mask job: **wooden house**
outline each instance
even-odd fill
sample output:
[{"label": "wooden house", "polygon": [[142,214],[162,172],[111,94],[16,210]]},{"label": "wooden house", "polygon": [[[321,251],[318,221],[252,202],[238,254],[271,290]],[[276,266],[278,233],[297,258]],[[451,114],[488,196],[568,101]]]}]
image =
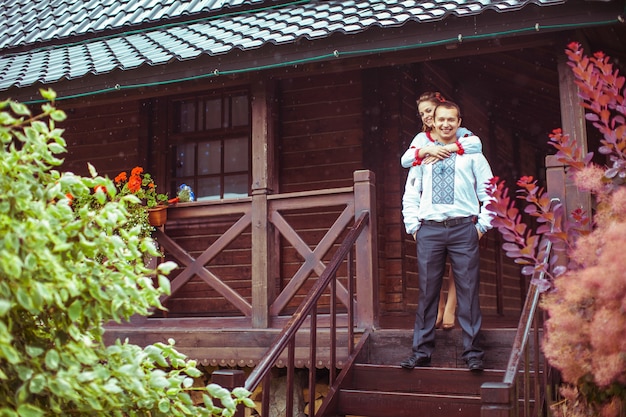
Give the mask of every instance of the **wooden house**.
[{"label": "wooden house", "polygon": [[[112,177],[140,165],[156,178],[159,190],[173,195],[182,183],[191,185],[198,200],[168,208],[168,221],[154,233],[166,257],[181,265],[172,275],[172,295],[163,301],[168,311],[107,328],[109,338],[123,337],[140,344],[175,338],[177,348],[207,365],[230,367],[255,367],[330,264],[355,225],[361,225],[352,255],[338,265],[336,289],[322,295],[316,308],[321,325],[348,324],[359,334],[394,329],[410,334],[418,292],[414,240],[403,231],[401,199],[407,171],[400,166],[400,157],[421,127],[416,112],[415,98],[424,91],[437,91],[462,106],[463,124],[480,137],[494,173],[512,186],[520,175],[532,175],[571,205],[574,197],[551,161],[548,134],[559,126],[583,144],[597,142],[596,133],[586,126],[564,50],[569,42],[580,42],[588,53],[605,51],[623,72],[626,59],[625,0],[354,0],[238,1],[192,0],[56,1],[33,0],[0,3],[0,95],[34,105],[40,103],[39,88],[53,88],[58,96],[57,105],[70,116],[64,126],[68,147],[64,169],[85,175],[90,162],[100,174]],[[487,328],[516,328],[529,282],[503,253],[498,232],[491,230],[482,241],[481,304]],[[306,340],[294,351],[296,366],[310,366]],[[316,367],[332,367],[330,351],[321,347]],[[350,361],[349,352],[339,352],[338,369]],[[410,351],[410,345],[396,347],[401,356]]]}]

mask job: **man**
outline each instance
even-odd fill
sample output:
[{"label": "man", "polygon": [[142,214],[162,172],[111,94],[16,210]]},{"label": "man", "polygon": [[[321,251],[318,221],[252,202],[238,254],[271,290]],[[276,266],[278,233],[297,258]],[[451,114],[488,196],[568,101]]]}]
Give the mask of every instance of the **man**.
[{"label": "man", "polygon": [[[449,254],[457,291],[458,307],[458,320],[463,332],[463,358],[471,371],[482,371],[484,353],[477,343],[482,320],[479,302],[479,240],[491,226],[492,214],[484,207],[491,200],[487,193],[488,182],[493,176],[490,166],[482,153],[464,154],[453,153],[450,157],[431,164],[424,164],[413,167],[409,173],[403,198],[403,214],[406,231],[414,236],[417,242],[419,282],[419,295],[414,330],[412,355],[401,363],[402,368],[411,369],[417,366],[429,366],[435,345],[435,330],[440,290],[442,284],[446,259]],[[434,127],[438,136],[437,144],[442,146],[455,142],[457,130],[461,124],[460,108],[452,102],[445,102],[438,105],[434,112],[435,123]]]}]

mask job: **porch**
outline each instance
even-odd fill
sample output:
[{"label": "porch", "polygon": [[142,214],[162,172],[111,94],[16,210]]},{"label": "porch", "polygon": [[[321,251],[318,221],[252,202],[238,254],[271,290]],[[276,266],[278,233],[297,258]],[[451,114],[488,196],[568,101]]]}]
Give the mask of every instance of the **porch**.
[{"label": "porch", "polygon": [[[357,343],[364,331],[394,334],[412,332],[415,300],[409,300],[404,311],[387,311],[379,296],[385,290],[378,280],[380,275],[377,226],[375,177],[371,171],[355,171],[354,186],[314,191],[278,194],[254,193],[251,197],[238,200],[184,203],[169,208],[166,224],[156,230],[154,235],[163,255],[158,261],[173,260],[180,266],[170,275],[171,294],[161,300],[167,311],[157,311],[150,317],[137,317],[126,323],[106,325],[105,341],[110,344],[116,339],[127,340],[141,346],[174,338],[178,350],[207,366],[230,367],[256,367],[308,293],[326,270],[330,261],[359,217],[366,213],[367,219],[347,258],[338,265],[335,296],[326,291],[319,302],[316,321],[317,337],[316,368],[329,367],[333,332],[337,335],[336,367],[341,368],[347,359],[349,343]],[[485,305],[484,329],[516,329],[527,283],[519,282],[517,295],[511,295],[511,286],[500,274],[507,270],[506,260],[499,253],[493,260],[488,258],[486,276],[497,275],[481,296]],[[310,329],[307,317],[296,338],[295,363],[296,367],[309,367]],[[505,291],[508,299],[519,298],[519,305],[501,306]],[[486,257],[492,256],[499,241],[494,238],[488,244]],[[284,353],[275,364],[280,367],[287,360]],[[397,346],[403,353],[410,350],[408,346]]]}]

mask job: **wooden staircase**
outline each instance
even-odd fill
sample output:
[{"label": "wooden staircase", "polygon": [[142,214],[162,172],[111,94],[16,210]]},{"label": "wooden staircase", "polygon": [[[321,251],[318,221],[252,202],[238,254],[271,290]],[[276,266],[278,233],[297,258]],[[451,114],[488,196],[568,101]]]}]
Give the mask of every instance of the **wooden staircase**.
[{"label": "wooden staircase", "polygon": [[405,370],[398,364],[411,353],[412,334],[410,330],[380,330],[373,332],[340,382],[331,407],[335,411],[322,415],[331,416],[387,417],[448,416],[481,417],[481,387],[483,383],[502,381],[514,338],[516,329],[483,329],[481,344],[485,350],[485,370],[480,373],[470,372],[460,357],[462,352],[461,330],[457,328],[449,331],[436,330],[436,348],[430,367]]}]

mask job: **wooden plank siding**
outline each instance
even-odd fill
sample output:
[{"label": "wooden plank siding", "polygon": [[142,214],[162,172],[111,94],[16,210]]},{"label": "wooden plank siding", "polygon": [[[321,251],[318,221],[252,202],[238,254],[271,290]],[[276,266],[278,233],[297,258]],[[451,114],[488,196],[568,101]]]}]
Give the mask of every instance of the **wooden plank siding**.
[{"label": "wooden plank siding", "polygon": [[362,158],[362,129],[361,72],[352,71],[339,76],[331,77],[322,75],[293,78],[282,80],[280,84],[280,125],[278,134],[280,139],[279,170],[280,192],[308,191],[318,189],[351,186],[353,172],[363,167]]},{"label": "wooden plank siding", "polygon": [[78,106],[67,108],[60,102],[59,107],[67,112],[69,120],[59,125],[65,130],[64,136],[67,142],[68,153],[65,158],[64,169],[80,175],[88,175],[87,163],[91,163],[96,169],[100,175],[107,175],[112,178],[122,171],[131,169],[135,166],[140,165],[145,157],[143,150],[139,149],[140,137],[148,130],[141,126],[140,101],[122,101],[116,105],[98,105],[82,107]]}]

